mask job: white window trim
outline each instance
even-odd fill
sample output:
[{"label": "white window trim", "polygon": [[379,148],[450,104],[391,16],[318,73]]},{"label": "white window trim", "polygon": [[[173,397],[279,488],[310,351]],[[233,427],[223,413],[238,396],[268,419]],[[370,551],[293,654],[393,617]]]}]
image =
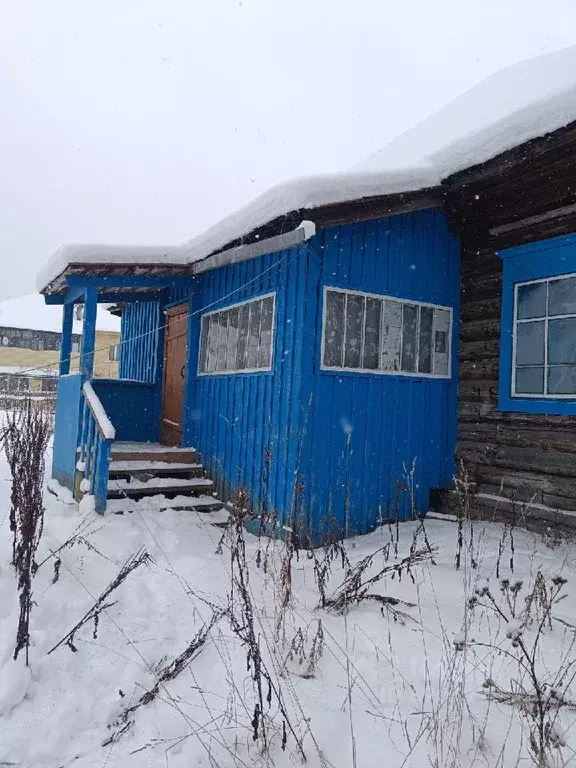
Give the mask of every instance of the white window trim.
[{"label": "white window trim", "polygon": [[[378,294],[333,286],[325,285],[323,292],[323,301],[321,335],[321,356],[320,369],[327,372],[335,372],[407,377],[412,378],[424,378],[440,380],[450,380],[452,376],[452,347],[453,325],[453,308],[448,306],[413,300],[390,295]],[[449,311],[449,326],[447,335],[448,347],[448,374],[442,374],[411,372],[361,368],[326,366],[324,362],[325,331],[326,315],[326,299],[328,291],[357,295],[369,298],[388,300],[423,307]],[[419,332],[416,336],[416,344],[415,359],[418,360],[419,354]],[[383,337],[382,328],[385,312],[381,312],[380,341]],[[400,360],[402,357],[403,332],[401,337]],[[434,343],[435,324],[433,324],[432,337]],[[364,340],[364,325],[362,331],[362,343]],[[432,359],[433,361],[434,350],[432,346]]]},{"label": "white window trim", "polygon": [[[544,321],[544,388],[547,389],[548,358],[548,323],[550,319],[556,320],[576,318],[576,313],[548,316],[548,288],[546,296],[546,316],[517,320],[518,296],[519,287],[540,283],[548,283],[555,280],[572,278],[576,277],[576,273],[572,272],[567,274],[553,275],[548,277],[522,281],[514,284],[514,292],[512,332],[512,351],[510,385],[510,397],[518,399],[547,400],[576,400],[576,394],[523,393],[517,393],[515,388],[516,382],[516,369],[517,329],[518,325],[540,321]],[[531,366],[519,366],[522,368]],[[534,367],[542,367],[535,365]]]},{"label": "white window trim", "polygon": [[[218,309],[202,314],[200,318],[200,331],[198,348],[197,371],[197,376],[201,377],[210,376],[216,376],[237,375],[269,372],[273,370],[276,329],[276,290],[268,293],[252,297],[245,300],[221,307]],[[270,355],[270,365],[267,367],[261,367],[246,369],[238,369],[218,371],[201,371],[202,347],[202,328],[204,319],[224,311],[228,311],[247,304],[258,302],[271,297],[273,301],[271,334]]]}]

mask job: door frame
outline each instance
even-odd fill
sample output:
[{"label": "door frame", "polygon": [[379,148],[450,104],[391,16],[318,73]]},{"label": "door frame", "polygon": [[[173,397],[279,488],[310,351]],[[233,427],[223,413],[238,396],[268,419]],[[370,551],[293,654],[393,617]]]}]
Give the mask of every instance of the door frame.
[{"label": "door frame", "polygon": [[181,426],[182,430],[181,447],[184,442],[185,428],[186,400],[188,388],[190,365],[190,359],[189,355],[190,349],[190,323],[191,319],[189,299],[185,299],[165,306],[162,311],[163,315],[163,325],[160,343],[160,350],[162,365],[162,374],[160,378],[159,407],[158,421],[159,441],[162,442],[162,436],[164,396],[165,382],[167,370],[166,360],[167,362],[166,351],[167,335],[166,333],[169,315],[183,312],[187,313],[187,317],[185,339],[185,356],[184,371],[182,416]]}]

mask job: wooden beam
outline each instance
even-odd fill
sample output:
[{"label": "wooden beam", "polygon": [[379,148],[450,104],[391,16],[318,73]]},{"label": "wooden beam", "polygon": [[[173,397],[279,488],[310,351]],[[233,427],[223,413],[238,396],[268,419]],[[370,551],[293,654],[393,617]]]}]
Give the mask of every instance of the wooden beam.
[{"label": "wooden beam", "polygon": [[83,328],[81,356],[81,368],[84,378],[88,380],[92,380],[94,365],[95,339],[97,308],[97,288],[87,288],[85,292]]},{"label": "wooden beam", "polygon": [[73,321],[74,305],[70,303],[63,306],[62,323],[62,331],[60,355],[59,372],[59,376],[67,375],[70,371],[70,361],[72,349],[72,341]]},{"label": "wooden beam", "polygon": [[190,286],[193,279],[193,275],[140,275],[136,274],[120,275],[78,275],[74,274],[66,276],[66,284],[71,287],[79,287],[99,290],[110,288],[154,288],[185,287]]}]

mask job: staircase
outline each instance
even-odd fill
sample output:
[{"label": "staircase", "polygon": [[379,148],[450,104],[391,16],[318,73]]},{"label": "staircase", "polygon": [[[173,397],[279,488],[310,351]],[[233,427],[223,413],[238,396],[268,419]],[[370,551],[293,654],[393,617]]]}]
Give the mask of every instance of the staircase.
[{"label": "staircase", "polygon": [[213,482],[205,476],[204,468],[197,460],[195,449],[164,446],[158,443],[133,443],[116,441],[111,443],[107,499],[122,499],[126,498],[138,501],[147,497],[162,496],[172,499],[186,497],[177,507],[204,512],[211,512],[221,510],[224,504],[213,496]]}]

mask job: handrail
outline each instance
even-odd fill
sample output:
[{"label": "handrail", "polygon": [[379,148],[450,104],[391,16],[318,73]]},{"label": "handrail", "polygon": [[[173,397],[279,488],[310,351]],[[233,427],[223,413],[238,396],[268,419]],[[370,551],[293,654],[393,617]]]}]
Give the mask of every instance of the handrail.
[{"label": "handrail", "polygon": [[106,413],[100,400],[94,390],[90,381],[85,381],[83,385],[83,390],[87,404],[94,417],[98,429],[104,440],[110,442],[115,439],[115,429]]},{"label": "handrail", "polygon": [[106,413],[102,404],[95,392],[90,381],[85,381],[82,388],[84,399],[82,426],[80,441],[80,462],[77,468],[84,473],[84,480],[81,489],[88,492],[94,496],[95,508],[97,512],[103,513],[106,508],[108,489],[111,445],[115,439],[115,429]]}]

